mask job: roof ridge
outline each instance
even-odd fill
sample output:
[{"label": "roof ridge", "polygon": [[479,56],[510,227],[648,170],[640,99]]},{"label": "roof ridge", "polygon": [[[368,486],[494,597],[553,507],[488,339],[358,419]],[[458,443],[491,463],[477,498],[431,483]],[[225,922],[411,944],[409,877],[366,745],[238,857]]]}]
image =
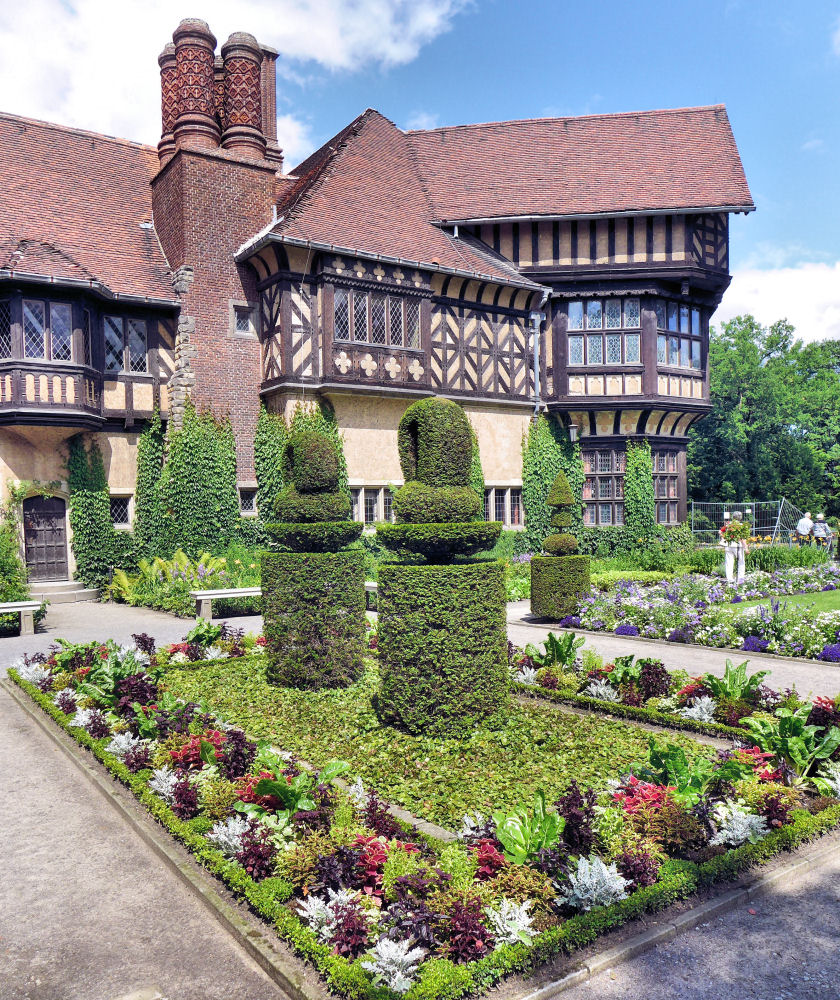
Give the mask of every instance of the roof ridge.
[{"label": "roof ridge", "polygon": [[579,121],[598,119],[657,116],[720,110],[726,111],[726,105],[722,103],[716,104],[619,112],[607,112],[594,114],[538,117],[462,124],[436,127],[432,129],[419,129],[405,130],[406,136],[414,136],[456,130],[479,129],[489,129],[522,124]]},{"label": "roof ridge", "polygon": [[156,146],[91,130],[35,118],[17,115],[7,112],[0,111],[0,120],[6,120],[13,123],[18,122],[42,127],[69,134],[73,134],[83,137],[90,137],[116,144],[155,153],[158,151]]},{"label": "roof ridge", "polygon": [[21,237],[16,242],[9,255],[9,260],[17,253],[25,256],[24,245],[28,249],[37,247],[46,248],[49,252],[56,253],[68,261],[92,280],[98,280],[94,274],[82,263],[60,245],[52,241],[31,237]]}]

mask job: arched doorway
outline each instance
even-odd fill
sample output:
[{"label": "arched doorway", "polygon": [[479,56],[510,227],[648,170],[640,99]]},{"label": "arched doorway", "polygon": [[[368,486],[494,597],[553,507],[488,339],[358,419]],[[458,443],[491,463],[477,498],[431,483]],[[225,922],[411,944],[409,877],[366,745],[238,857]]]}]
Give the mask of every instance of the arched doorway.
[{"label": "arched doorway", "polygon": [[31,581],[45,581],[68,580],[66,517],[66,502],[60,497],[34,496],[23,500],[23,513],[25,557]]}]

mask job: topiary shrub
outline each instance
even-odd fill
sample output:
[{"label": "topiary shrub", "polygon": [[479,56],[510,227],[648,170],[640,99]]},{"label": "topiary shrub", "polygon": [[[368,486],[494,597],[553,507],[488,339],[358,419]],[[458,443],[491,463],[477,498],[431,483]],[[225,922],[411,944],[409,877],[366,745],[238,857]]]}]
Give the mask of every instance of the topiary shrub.
[{"label": "topiary shrub", "polygon": [[494,547],[502,525],[474,520],[481,500],[470,486],[473,461],[474,436],[462,409],[450,401],[434,397],[408,406],[399,427],[400,460],[407,483],[394,498],[399,523],[377,526],[377,539],[399,556],[424,557],[429,563],[418,565],[381,564],[378,575],[379,645],[382,678],[376,704],[382,720],[405,727],[410,732],[444,736],[463,733],[479,723],[494,724],[505,715],[509,683],[506,646],[504,569],[499,561],[447,564]]},{"label": "topiary shrub", "polygon": [[311,689],[346,686],[354,682],[361,672],[365,632],[364,552],[360,549],[339,551],[360,536],[363,525],[347,520],[350,509],[349,497],[340,487],[342,465],[335,439],[317,429],[292,432],[285,446],[282,461],[285,480],[292,480],[276,497],[275,512],[283,521],[267,525],[269,536],[287,551],[264,553],[262,560],[262,585],[268,681],[281,686]]},{"label": "topiary shrub", "polygon": [[561,469],[547,494],[546,505],[554,510],[550,524],[561,531],[547,535],[543,544],[545,556],[535,556],[531,562],[531,612],[537,616],[547,618],[562,618],[577,611],[580,597],[590,589],[590,565],[588,556],[574,555],[578,548],[578,542],[574,535],[565,531],[572,523],[572,510],[575,505],[574,495],[565,474]]}]

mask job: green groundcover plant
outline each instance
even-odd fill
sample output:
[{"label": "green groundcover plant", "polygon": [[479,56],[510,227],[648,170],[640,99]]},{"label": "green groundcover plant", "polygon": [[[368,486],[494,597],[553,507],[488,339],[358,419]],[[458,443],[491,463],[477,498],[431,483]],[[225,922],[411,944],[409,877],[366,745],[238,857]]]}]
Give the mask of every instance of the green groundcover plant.
[{"label": "green groundcover plant", "polygon": [[[491,795],[491,816],[468,812],[456,840],[437,840],[396,819],[352,761],[337,759],[333,719],[317,736],[324,759],[313,773],[294,752],[304,727],[238,695],[225,712],[204,675],[217,676],[220,663],[243,684],[281,698],[264,680],[264,658],[251,654],[259,640],[225,634],[222,626],[199,622],[180,643],[159,652],[152,637],[138,634],[130,647],[112,643],[60,644],[52,653],[23,657],[8,675],[80,744],[89,749],[200,862],[274,927],[296,952],[318,967],[332,993],[358,1000],[458,998],[483,992],[512,973],[525,974],[541,961],[587,944],[613,927],[664,907],[717,880],[729,878],[840,823],[840,801],[779,780],[782,758],[748,744],[717,754],[679,739],[664,746],[636,735],[625,759],[614,753],[600,771],[610,779],[595,789],[566,775],[564,790],[550,794],[537,784],[529,797],[521,781],[508,783],[508,798]],[[299,700],[331,701],[334,717],[365,695],[357,690],[286,693]],[[484,783],[484,771],[474,767],[451,776],[454,789]],[[364,760],[372,731],[356,728],[357,757]],[[389,771],[406,767],[405,747],[395,746]],[[609,739],[631,726],[594,721]],[[516,750],[522,780],[529,772],[524,741]],[[430,760],[437,780],[443,780],[443,760]],[[254,731],[262,716],[266,739]],[[236,709],[249,724],[237,726]]]}]

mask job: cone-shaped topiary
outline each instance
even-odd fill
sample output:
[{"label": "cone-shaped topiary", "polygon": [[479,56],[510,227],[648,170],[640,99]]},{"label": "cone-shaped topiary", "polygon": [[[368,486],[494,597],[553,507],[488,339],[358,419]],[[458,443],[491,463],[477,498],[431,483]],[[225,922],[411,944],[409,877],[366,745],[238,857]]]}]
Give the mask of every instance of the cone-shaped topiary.
[{"label": "cone-shaped topiary", "polygon": [[278,495],[274,509],[281,522],[267,525],[268,534],[287,551],[264,553],[262,564],[262,580],[268,680],[278,685],[311,689],[346,686],[354,682],[361,673],[365,630],[364,555],[360,549],[338,551],[361,535],[362,525],[348,520],[350,500],[339,488],[341,461],[336,440],[318,430],[293,432],[283,451],[284,478],[288,484]]},{"label": "cone-shaped topiary", "polygon": [[553,482],[546,499],[546,505],[554,511],[551,518],[551,524],[557,531],[547,536],[543,544],[545,556],[535,556],[531,562],[531,610],[533,614],[548,618],[561,618],[574,613],[577,609],[581,595],[589,590],[590,582],[589,556],[574,555],[578,546],[576,537],[566,530],[572,525],[571,509],[576,503],[565,473],[561,470]]},{"label": "cone-shaped topiary", "polygon": [[452,563],[453,557],[463,558],[492,546],[500,534],[500,523],[474,521],[481,501],[470,485],[474,436],[463,410],[457,404],[435,397],[408,406],[399,427],[399,452],[406,483],[394,496],[394,509],[399,523],[378,526],[377,535],[384,545],[401,555],[424,556],[428,562],[421,565],[381,565],[379,572],[379,649],[382,677],[376,705],[382,718],[414,732],[429,735],[458,735],[476,725],[502,721],[506,711],[509,685],[506,646],[504,569],[500,562]]}]

